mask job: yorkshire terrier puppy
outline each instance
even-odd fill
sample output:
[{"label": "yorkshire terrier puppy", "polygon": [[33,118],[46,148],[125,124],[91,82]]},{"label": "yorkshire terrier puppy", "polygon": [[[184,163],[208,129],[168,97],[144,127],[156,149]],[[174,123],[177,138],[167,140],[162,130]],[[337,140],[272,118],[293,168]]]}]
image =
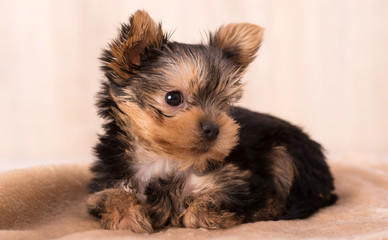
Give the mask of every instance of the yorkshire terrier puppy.
[{"label": "yorkshire terrier puppy", "polygon": [[170,226],[179,227],[215,229],[232,227],[238,224],[257,221],[306,218],[321,208],[333,204],[337,197],[333,192],[333,180],[320,145],[308,137],[301,129],[275,117],[232,106],[242,95],[241,78],[254,58],[263,38],[263,28],[249,23],[229,24],[210,34],[206,44],[186,44],[170,41],[159,24],[155,23],[145,11],[139,11],[129,18],[129,23],[122,25],[120,35],[111,42],[101,58],[106,79],[102,84],[98,105],[100,116],[105,119],[104,130],[95,149],[98,160],[92,168],[94,176],[89,185],[90,191],[88,206],[90,213],[99,218],[103,227],[109,229],[127,229],[136,232],[155,232]]}]

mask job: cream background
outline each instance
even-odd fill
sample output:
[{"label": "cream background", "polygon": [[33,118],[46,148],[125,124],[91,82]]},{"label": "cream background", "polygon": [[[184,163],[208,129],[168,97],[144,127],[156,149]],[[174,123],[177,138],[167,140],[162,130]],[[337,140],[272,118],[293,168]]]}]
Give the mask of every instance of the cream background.
[{"label": "cream background", "polygon": [[128,16],[138,9],[146,9],[154,19],[163,22],[163,29],[174,32],[172,40],[194,43],[205,39],[207,31],[229,22],[250,22],[266,27],[265,39],[257,59],[251,66],[245,78],[247,83],[244,97],[240,105],[279,116],[299,125],[325,146],[329,155],[370,154],[381,156],[388,151],[388,0],[299,0],[215,1],[211,0],[181,1],[126,1],[68,0],[64,1],[42,0],[27,1],[13,0],[0,0],[0,110],[0,169],[6,169],[46,163],[55,163],[89,161],[93,160],[92,151],[101,122],[96,115],[94,96],[102,78],[97,59],[109,40],[115,36],[119,23],[127,20]]}]

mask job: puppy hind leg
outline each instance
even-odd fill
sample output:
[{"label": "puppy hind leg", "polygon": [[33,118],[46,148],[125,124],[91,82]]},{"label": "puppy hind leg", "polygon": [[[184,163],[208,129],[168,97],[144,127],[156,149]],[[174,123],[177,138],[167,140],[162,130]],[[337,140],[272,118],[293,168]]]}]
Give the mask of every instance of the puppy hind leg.
[{"label": "puppy hind leg", "polygon": [[282,146],[275,146],[270,152],[267,157],[271,162],[271,166],[269,170],[272,177],[274,188],[274,192],[268,199],[264,208],[260,208],[254,213],[252,217],[253,221],[268,220],[272,220],[276,219],[283,214],[286,210],[287,199],[288,197],[295,178],[297,175],[297,170],[291,157],[288,153],[286,147]]}]

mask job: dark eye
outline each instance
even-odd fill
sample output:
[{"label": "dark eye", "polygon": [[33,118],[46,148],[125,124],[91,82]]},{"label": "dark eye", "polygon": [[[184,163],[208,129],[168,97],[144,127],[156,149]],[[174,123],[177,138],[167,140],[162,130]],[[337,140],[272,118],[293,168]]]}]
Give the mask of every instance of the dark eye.
[{"label": "dark eye", "polygon": [[165,95],[165,99],[166,103],[172,106],[177,106],[181,104],[183,100],[182,95],[179,91],[171,91],[173,92],[169,92]]}]

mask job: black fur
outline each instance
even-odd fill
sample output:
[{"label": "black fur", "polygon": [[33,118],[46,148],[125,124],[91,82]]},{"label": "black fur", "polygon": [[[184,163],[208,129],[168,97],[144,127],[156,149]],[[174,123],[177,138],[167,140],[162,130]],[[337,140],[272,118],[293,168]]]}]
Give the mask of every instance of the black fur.
[{"label": "black fur", "polygon": [[257,204],[262,199],[266,199],[273,188],[269,180],[268,169],[272,163],[265,157],[274,146],[286,146],[297,168],[298,173],[287,199],[287,211],[282,215],[277,217],[277,219],[289,219],[304,218],[308,217],[320,208],[333,204],[338,197],[331,192],[334,190],[333,179],[326,162],[320,145],[311,139],[297,127],[285,121],[269,115],[253,112],[243,108],[235,107],[232,112],[232,116],[240,125],[240,142],[225,161],[238,165],[242,169],[249,169],[254,173],[250,181],[252,194],[257,194],[257,199],[247,211],[252,212],[257,208]]}]

